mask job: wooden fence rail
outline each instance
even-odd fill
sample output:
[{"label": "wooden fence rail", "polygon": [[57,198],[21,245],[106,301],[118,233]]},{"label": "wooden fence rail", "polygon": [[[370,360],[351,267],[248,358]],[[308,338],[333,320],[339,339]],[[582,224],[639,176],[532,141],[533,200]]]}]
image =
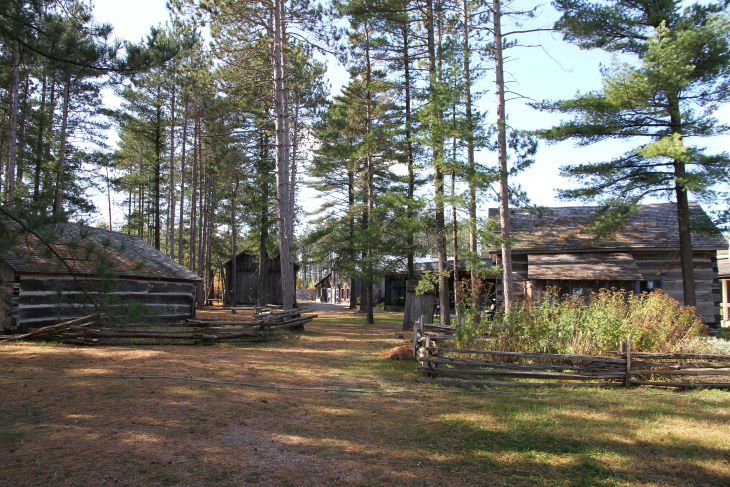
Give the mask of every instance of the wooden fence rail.
[{"label": "wooden fence rail", "polygon": [[427,328],[416,322],[413,338],[414,353],[419,363],[418,370],[424,374],[420,381],[462,385],[513,386],[604,386],[609,387],[643,385],[682,388],[710,387],[715,388],[730,388],[730,355],[632,352],[630,336],[622,343],[619,352],[612,356],[517,352],[457,348],[444,345],[442,340],[429,337]]},{"label": "wooden fence rail", "polygon": [[305,314],[300,310],[281,312],[260,309],[251,320],[189,320],[179,323],[157,324],[152,323],[140,324],[108,324],[98,315],[90,315],[86,317],[37,329],[23,335],[0,337],[0,341],[25,339],[30,340],[36,339],[53,340],[68,344],[83,345],[187,345],[225,343],[262,342],[282,337],[284,333],[304,330],[304,325],[318,316]]}]

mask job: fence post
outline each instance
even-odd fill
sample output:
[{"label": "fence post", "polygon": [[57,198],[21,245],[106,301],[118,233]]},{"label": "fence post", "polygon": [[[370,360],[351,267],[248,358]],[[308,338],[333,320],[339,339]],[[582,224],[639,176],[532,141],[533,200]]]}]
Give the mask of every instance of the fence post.
[{"label": "fence post", "polygon": [[625,379],[624,383],[625,387],[630,387],[631,383],[631,335],[628,335],[626,340],[624,343],[625,361]]},{"label": "fence post", "polygon": [[434,364],[428,360],[432,354],[431,349],[433,346],[433,339],[429,336],[425,336],[425,353],[426,365],[429,370],[427,373],[428,377],[435,378]]}]

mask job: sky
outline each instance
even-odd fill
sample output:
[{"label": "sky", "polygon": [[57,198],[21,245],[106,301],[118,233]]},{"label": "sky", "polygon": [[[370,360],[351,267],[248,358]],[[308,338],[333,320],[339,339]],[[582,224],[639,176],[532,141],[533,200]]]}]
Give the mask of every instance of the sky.
[{"label": "sky", "polygon": [[[518,38],[520,44],[540,47],[515,48],[508,51],[505,77],[509,84],[508,89],[519,94],[522,98],[508,97],[507,104],[508,124],[517,129],[537,129],[552,126],[561,120],[561,116],[537,111],[527,106],[530,101],[569,98],[580,92],[592,91],[601,88],[600,67],[619,60],[602,51],[596,50],[585,51],[563,41],[557,33],[539,32]],[[515,179],[527,193],[533,204],[546,206],[573,205],[577,203],[557,199],[556,189],[571,187],[572,183],[559,176],[559,168],[564,164],[602,161],[625,152],[630,146],[620,141],[606,141],[586,147],[578,147],[572,140],[550,145],[540,141],[534,165]],[[137,42],[145,36],[151,26],[163,24],[168,17],[165,0],[96,0],[94,13],[98,21],[113,24],[115,37]],[[486,75],[475,87],[475,91],[482,93],[474,106],[489,119],[496,117],[493,72],[487,70]],[[334,96],[347,81],[347,71],[333,58],[327,58],[328,76]],[[559,17],[547,1],[538,9],[539,15],[528,23],[532,27],[548,27]],[[730,141],[727,136],[703,140],[701,145],[712,151],[725,151]],[[310,189],[300,190],[300,204],[306,209],[316,197]],[[495,154],[481,152],[476,156],[479,162],[489,165],[496,165]],[[726,105],[719,110],[718,119],[730,125],[730,106]],[[106,199],[100,196],[95,199],[101,212],[106,215]],[[480,204],[480,212],[484,212],[488,206],[496,206],[495,202],[485,198]],[[104,100],[111,104],[118,104],[118,100],[108,92]],[[115,226],[121,223],[121,211],[115,211]],[[518,0],[517,4],[534,5],[526,0]]]}]

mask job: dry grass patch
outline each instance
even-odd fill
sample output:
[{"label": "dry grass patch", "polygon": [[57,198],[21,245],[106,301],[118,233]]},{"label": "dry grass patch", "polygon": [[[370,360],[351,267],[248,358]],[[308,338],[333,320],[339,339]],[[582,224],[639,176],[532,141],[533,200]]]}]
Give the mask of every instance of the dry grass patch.
[{"label": "dry grass patch", "polygon": [[459,390],[417,384],[414,362],[383,360],[383,352],[404,343],[393,336],[400,326],[398,316],[384,315],[377,325],[365,325],[361,315],[344,311],[309,324],[305,333],[275,343],[241,346],[125,348],[81,348],[33,343],[0,346],[0,391],[0,452],[0,485],[260,486],[305,485],[464,485],[629,486],[730,485],[730,393],[719,391],[669,393],[650,390]]}]

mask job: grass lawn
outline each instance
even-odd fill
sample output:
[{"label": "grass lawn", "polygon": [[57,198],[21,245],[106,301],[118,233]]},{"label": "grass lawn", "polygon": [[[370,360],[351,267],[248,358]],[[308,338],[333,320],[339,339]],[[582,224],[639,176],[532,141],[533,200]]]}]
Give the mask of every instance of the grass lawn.
[{"label": "grass lawn", "polygon": [[54,344],[22,343],[0,345],[0,485],[138,485],[206,486],[211,485],[310,486],[331,485],[508,485],[587,486],[639,485],[686,486],[730,485],[730,393],[719,391],[670,392],[649,389],[617,390],[569,389],[453,389],[416,383],[415,363],[383,360],[382,351],[404,342],[393,337],[401,318],[395,313],[378,313],[376,326],[366,326],[361,316],[344,312],[321,315],[303,335],[272,343],[248,346],[83,348]]}]

